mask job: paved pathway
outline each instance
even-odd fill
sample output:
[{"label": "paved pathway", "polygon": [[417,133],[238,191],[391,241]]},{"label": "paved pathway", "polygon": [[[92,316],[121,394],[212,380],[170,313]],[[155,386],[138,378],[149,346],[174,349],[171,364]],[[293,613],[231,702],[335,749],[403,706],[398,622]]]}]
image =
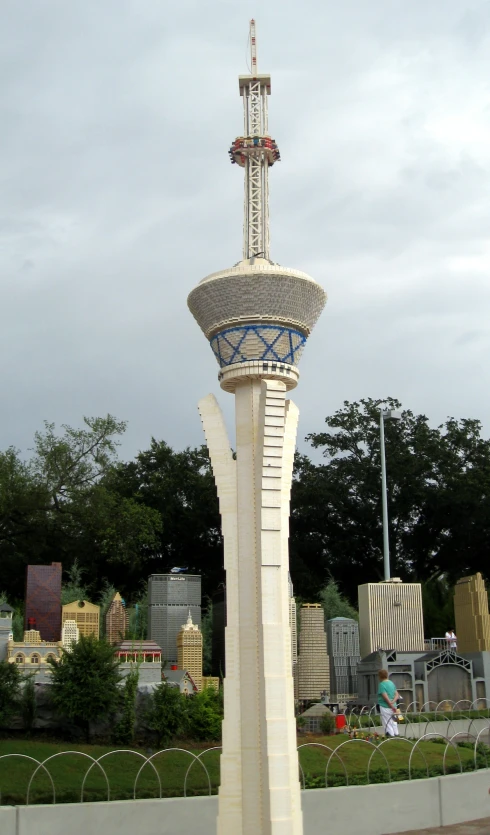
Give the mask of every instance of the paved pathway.
[{"label": "paved pathway", "polygon": [[481,819],[465,823],[455,825],[431,828],[420,830],[410,830],[398,835],[490,835],[490,816],[489,818]]}]

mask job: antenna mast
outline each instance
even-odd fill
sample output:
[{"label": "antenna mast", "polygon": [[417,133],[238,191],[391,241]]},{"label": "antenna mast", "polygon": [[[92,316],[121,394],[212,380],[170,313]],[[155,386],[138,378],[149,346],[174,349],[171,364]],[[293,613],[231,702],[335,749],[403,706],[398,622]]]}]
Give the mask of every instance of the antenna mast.
[{"label": "antenna mast", "polygon": [[251,75],[239,76],[239,91],[243,98],[244,112],[244,135],[236,138],[229,151],[231,162],[236,163],[245,169],[244,219],[243,230],[243,261],[258,256],[269,260],[269,201],[268,168],[281,158],[277,145],[268,133],[268,96],[271,92],[271,76],[258,73],[257,58],[257,45],[255,21],[251,19],[250,24],[250,43]]}]

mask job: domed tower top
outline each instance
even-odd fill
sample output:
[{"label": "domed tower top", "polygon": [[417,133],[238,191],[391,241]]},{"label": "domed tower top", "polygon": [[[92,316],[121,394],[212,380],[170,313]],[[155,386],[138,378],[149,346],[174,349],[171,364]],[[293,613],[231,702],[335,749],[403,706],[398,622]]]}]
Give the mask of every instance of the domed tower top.
[{"label": "domed tower top", "polygon": [[268,169],[281,158],[277,144],[268,133],[268,97],[271,91],[270,76],[258,74],[255,23],[252,19],[250,25],[251,75],[239,76],[239,88],[244,104],[244,135],[234,140],[229,151],[231,162],[245,169],[245,190],[243,238],[243,259],[233,267],[212,274],[203,279],[189,295],[188,306],[209,342],[221,369],[219,375],[221,387],[232,392],[240,381],[250,377],[257,377],[282,380],[290,390],[297,384],[299,373],[296,366],[305,343],[326,302],[326,294],[319,284],[303,272],[279,266],[269,259],[269,220]]}]

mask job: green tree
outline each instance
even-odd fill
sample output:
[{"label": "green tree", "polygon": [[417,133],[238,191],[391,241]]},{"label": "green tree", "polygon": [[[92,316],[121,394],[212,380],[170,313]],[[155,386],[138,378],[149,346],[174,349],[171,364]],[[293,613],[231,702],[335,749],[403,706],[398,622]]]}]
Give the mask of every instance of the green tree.
[{"label": "green tree", "polygon": [[130,578],[134,576],[139,582],[141,565],[144,563],[147,551],[152,551],[158,547],[161,522],[158,512],[137,499],[122,497],[104,485],[96,485],[87,496],[85,502],[80,502],[75,509],[80,535],[84,537],[86,543],[84,551],[95,545],[95,554],[99,563],[104,562],[109,567],[113,566],[113,576],[117,577],[123,568],[126,576]]},{"label": "green tree", "polygon": [[39,482],[44,483],[49,494],[52,506],[57,510],[67,509],[80,491],[96,484],[115,462],[117,448],[120,442],[115,439],[122,435],[126,428],[126,422],[117,420],[110,414],[103,418],[84,417],[85,429],[76,429],[66,425],[62,426],[63,432],[62,436],[55,435],[55,424],[45,421],[45,432],[35,432],[34,456],[31,463],[31,469],[38,478]]},{"label": "green tree", "polygon": [[139,563],[133,567],[133,588],[150,574],[176,565],[188,567],[190,572],[200,574],[203,578],[203,594],[211,593],[223,579],[223,560],[221,526],[216,488],[206,447],[175,452],[166,442],[152,439],[149,449],[138,454],[134,461],[118,465],[103,482],[111,492],[117,492],[123,497],[140,503],[156,512],[160,521],[157,545],[141,550]]},{"label": "green tree", "polygon": [[195,694],[189,699],[188,722],[188,731],[192,740],[201,741],[217,741],[221,739],[221,726],[223,717],[222,702],[220,694],[210,688]]},{"label": "green tree", "polygon": [[104,418],[84,418],[85,429],[77,429],[64,425],[62,435],[56,435],[54,424],[46,423],[44,433],[36,432],[34,456],[30,466],[37,478],[45,487],[49,495],[50,519],[52,526],[52,536],[63,556],[63,561],[71,564],[77,556],[80,568],[97,577],[100,562],[107,562],[119,566],[123,563],[130,568],[137,564],[142,550],[155,547],[160,523],[159,515],[131,497],[122,496],[108,487],[110,476],[117,463],[118,437],[125,433],[126,423],[108,415]]},{"label": "green tree", "polygon": [[31,734],[37,717],[37,706],[34,679],[34,675],[29,675],[24,680],[19,705],[25,731],[28,737]]},{"label": "green tree", "polygon": [[455,625],[454,608],[454,589],[448,582],[446,576],[442,575],[438,577],[431,578],[422,584],[422,592],[425,634],[432,637],[443,637],[448,629]]},{"label": "green tree", "polygon": [[13,641],[23,641],[24,633],[24,604],[23,602],[13,606],[14,610],[12,622]]},{"label": "green tree", "polygon": [[146,639],[148,632],[148,595],[147,582],[141,583],[141,591],[133,601],[133,605],[129,610],[129,620],[128,635],[129,639],[137,641]]},{"label": "green tree", "polygon": [[116,714],[120,701],[119,683],[121,679],[118,662],[115,657],[114,648],[104,640],[91,636],[80,636],[80,639],[69,648],[65,648],[60,659],[49,658],[48,662],[52,667],[52,680],[50,692],[52,702],[59,713],[74,722],[85,733],[86,741],[90,740],[90,723],[112,717]]},{"label": "green tree", "polygon": [[116,743],[123,744],[130,744],[134,741],[136,722],[136,704],[138,689],[139,671],[136,665],[129,673],[124,680],[121,697],[122,699],[122,715],[115,727],[113,736]]},{"label": "green tree", "polygon": [[320,722],[320,729],[322,734],[326,735],[333,734],[335,727],[335,718],[332,712],[327,708]]},{"label": "green tree", "polygon": [[179,687],[173,687],[163,682],[156,687],[151,696],[149,706],[145,714],[145,719],[148,726],[156,735],[158,747],[168,746],[171,741],[185,730],[187,723],[187,700],[180,692]]},{"label": "green tree", "polygon": [[2,567],[2,581],[12,600],[21,600],[24,592],[25,568],[28,562],[39,562],[47,545],[49,533],[46,525],[45,510],[48,500],[47,492],[44,485],[35,478],[28,463],[21,460],[19,451],[11,447],[0,453],[0,560]]},{"label": "green tree", "polygon": [[36,433],[30,461],[23,461],[15,449],[0,453],[0,552],[5,588],[12,600],[20,600],[24,593],[25,565],[61,561],[67,573],[74,565],[79,575],[77,582],[70,578],[65,585],[64,596],[78,595],[74,586],[85,588],[90,577],[90,595],[97,596],[105,581],[117,587],[130,605],[148,575],[181,563],[202,576],[204,592],[213,590],[223,578],[221,528],[216,490],[205,448],[175,452],[163,441],[152,440],[150,448],[138,455],[134,461],[123,463],[117,460],[118,445],[126,424],[109,415],[103,418],[85,417],[82,429],[63,425],[58,431],[53,423],[46,423],[43,430]]},{"label": "green tree", "polygon": [[80,566],[77,557],[68,571],[68,581],[62,584],[61,597],[61,604],[65,605],[73,602],[87,600],[88,598],[88,588],[83,582],[83,571]]},{"label": "green tree", "polygon": [[106,637],[106,615],[116,593],[117,589],[106,580],[103,583],[102,589],[98,600],[98,604],[100,607],[100,637]]},{"label": "green tree", "polygon": [[[490,511],[486,498],[490,493],[490,442],[481,437],[481,424],[475,420],[449,418],[443,425],[431,429],[426,416],[403,410],[401,422],[387,421],[385,428],[388,486],[389,533],[392,574],[406,580],[424,580],[444,574],[452,584],[459,576],[479,570],[485,573],[490,542]],[[325,419],[329,430],[307,436],[313,447],[322,451],[327,463],[316,465],[306,456],[296,456],[292,498],[291,539],[291,572],[299,595],[308,596],[313,588],[324,585],[326,573],[331,572],[351,601],[356,599],[357,584],[383,578],[379,425],[380,407],[400,409],[402,404],[390,397],[383,401],[368,398],[355,403],[345,402],[343,408]]]},{"label": "green tree", "polygon": [[5,728],[12,716],[18,708],[20,689],[20,673],[15,665],[6,661],[0,661],[0,727]]},{"label": "green tree", "polygon": [[331,578],[327,585],[321,590],[319,595],[324,611],[326,620],[337,617],[342,617],[358,620],[358,612],[350,603],[347,598],[342,595],[336,582]]}]

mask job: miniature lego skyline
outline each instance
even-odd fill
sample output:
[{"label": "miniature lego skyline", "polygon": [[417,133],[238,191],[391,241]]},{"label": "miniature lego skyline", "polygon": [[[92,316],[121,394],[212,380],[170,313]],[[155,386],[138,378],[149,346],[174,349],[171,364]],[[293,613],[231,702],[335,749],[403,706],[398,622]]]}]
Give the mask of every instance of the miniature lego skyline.
[{"label": "miniature lego skyline", "polygon": [[223,739],[217,835],[300,835],[303,831],[294,710],[288,580],[289,505],[299,409],[285,396],[299,381],[297,364],[308,337],[325,304],[327,296],[318,283],[304,273],[274,264],[269,255],[268,169],[280,158],[278,148],[268,131],[268,97],[271,91],[270,75],[258,74],[255,23],[250,21],[251,73],[238,79],[244,108],[244,132],[230,147],[230,159],[245,170],[245,191],[242,259],[237,265],[205,277],[188,296],[189,308],[207,338],[220,367],[218,378],[222,389],[235,394],[236,459],[232,453],[223,417],[214,395],[209,395],[198,403],[218,492],[222,524],[227,604]]}]

